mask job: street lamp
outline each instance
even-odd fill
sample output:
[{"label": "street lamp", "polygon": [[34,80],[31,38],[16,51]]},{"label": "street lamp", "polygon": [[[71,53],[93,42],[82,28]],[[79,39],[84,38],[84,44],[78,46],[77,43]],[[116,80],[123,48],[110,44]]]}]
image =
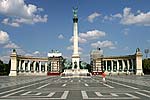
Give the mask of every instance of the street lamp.
[{"label": "street lamp", "polygon": [[148,57],[149,49],[145,49],[144,52],[146,55],[146,59]]}]

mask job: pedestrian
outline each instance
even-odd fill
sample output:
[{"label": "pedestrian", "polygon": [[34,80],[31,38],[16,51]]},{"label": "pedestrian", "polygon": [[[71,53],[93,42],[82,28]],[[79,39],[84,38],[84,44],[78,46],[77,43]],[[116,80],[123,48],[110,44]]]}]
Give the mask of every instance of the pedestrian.
[{"label": "pedestrian", "polygon": [[103,83],[106,83],[106,78],[105,80],[106,75],[104,71],[102,73],[102,79]]}]

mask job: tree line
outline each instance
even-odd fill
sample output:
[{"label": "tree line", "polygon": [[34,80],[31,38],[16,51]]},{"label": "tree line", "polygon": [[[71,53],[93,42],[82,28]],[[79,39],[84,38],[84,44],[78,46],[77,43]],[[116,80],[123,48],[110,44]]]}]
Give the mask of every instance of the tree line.
[{"label": "tree line", "polygon": [[9,75],[10,71],[10,60],[8,64],[4,63],[1,59],[0,61],[0,76],[7,75]]},{"label": "tree line", "polygon": [[145,58],[142,62],[142,65],[144,74],[150,74],[150,58],[146,59]]}]

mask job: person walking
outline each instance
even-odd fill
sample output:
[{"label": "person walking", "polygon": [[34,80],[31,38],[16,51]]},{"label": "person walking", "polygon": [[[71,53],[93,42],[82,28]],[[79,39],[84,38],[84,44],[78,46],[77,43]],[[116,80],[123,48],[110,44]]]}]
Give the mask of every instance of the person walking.
[{"label": "person walking", "polygon": [[102,79],[103,83],[107,83],[105,78],[106,76],[105,72],[103,70],[102,75]]}]

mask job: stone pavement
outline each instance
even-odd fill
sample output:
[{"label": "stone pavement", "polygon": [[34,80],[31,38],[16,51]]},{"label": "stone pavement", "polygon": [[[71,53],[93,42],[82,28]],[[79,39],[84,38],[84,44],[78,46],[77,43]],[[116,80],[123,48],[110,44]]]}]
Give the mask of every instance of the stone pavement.
[{"label": "stone pavement", "polygon": [[38,81],[44,79],[48,78],[47,77],[43,76],[38,76],[40,77],[34,76],[19,76],[15,77],[5,76],[0,76],[0,88],[3,88],[11,86],[19,85],[32,82]]},{"label": "stone pavement", "polygon": [[114,75],[110,76],[107,76],[105,77],[111,80],[115,80],[124,82],[131,83],[139,85],[146,86],[150,87],[150,75],[139,76],[133,75]]},{"label": "stone pavement", "polygon": [[[60,76],[55,77],[51,77],[47,76],[43,77],[36,76],[24,77],[26,76],[23,76],[19,77],[0,77],[0,84],[11,84],[7,87],[1,87],[0,90],[0,100],[51,100],[62,100],[60,99],[67,100],[91,100],[95,99],[100,100],[107,100],[111,99],[118,100],[149,100],[150,98],[150,87],[146,86],[138,86],[134,84],[130,83],[131,79],[137,79],[136,81],[140,80],[144,81],[149,80],[149,76],[140,76],[142,77],[134,76],[107,76],[107,84],[103,82],[101,77],[99,76],[85,77],[58,77]],[[12,83],[20,83],[15,85],[11,85]],[[118,81],[114,79],[118,77]],[[121,79],[124,77],[126,79]],[[125,82],[122,81],[127,81]]]}]

